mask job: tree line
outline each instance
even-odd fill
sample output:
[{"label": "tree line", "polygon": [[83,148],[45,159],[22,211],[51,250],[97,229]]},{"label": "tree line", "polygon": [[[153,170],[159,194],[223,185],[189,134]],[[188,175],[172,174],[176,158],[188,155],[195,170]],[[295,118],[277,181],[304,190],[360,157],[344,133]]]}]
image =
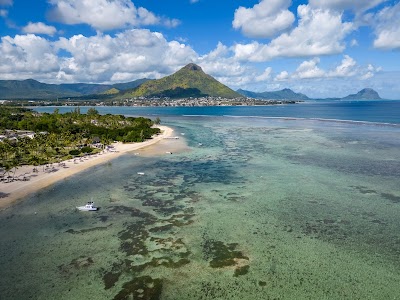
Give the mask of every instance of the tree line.
[{"label": "tree line", "polygon": [[[60,114],[58,108],[52,113],[38,113],[26,108],[12,107],[0,107],[0,133],[3,137],[0,142],[0,167],[5,173],[21,165],[40,165],[57,162],[94,152],[101,152],[101,146],[110,145],[113,141],[128,142],[141,142],[147,139],[151,139],[152,135],[160,133],[158,128],[153,127],[154,123],[159,123],[159,118],[155,121],[141,117],[126,117],[122,115],[100,115],[96,109],[90,108],[85,115],[81,113],[79,107],[68,113]],[[22,131],[33,132],[34,136],[27,137]],[[94,148],[94,144],[101,145]]]}]

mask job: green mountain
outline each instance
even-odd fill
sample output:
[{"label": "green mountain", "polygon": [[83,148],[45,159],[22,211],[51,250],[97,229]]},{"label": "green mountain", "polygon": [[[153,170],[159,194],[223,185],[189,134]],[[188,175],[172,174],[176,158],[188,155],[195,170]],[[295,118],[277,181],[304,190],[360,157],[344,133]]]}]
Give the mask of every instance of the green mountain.
[{"label": "green mountain", "polygon": [[294,92],[290,89],[285,89],[277,91],[265,92],[253,92],[240,89],[236,91],[244,96],[254,98],[260,99],[279,100],[308,100],[309,98],[305,95],[300,93],[296,93]]},{"label": "green mountain", "polygon": [[197,97],[202,96],[208,96],[230,98],[242,97],[241,95],[232,90],[215,79],[211,76],[206,74],[197,64],[190,63],[173,74],[162,78],[161,79],[148,81],[134,89],[120,94],[117,98],[123,98],[138,97],[142,96],[147,97],[151,97],[168,96],[172,98]]},{"label": "green mountain", "polygon": [[115,88],[110,88],[112,89],[107,90],[100,94],[107,95],[111,95],[118,94],[120,91],[119,90]]},{"label": "green mountain", "polygon": [[23,81],[15,80],[0,80],[0,99],[24,99],[37,98],[46,99],[67,96],[77,96],[80,94],[78,92],[62,87],[55,85],[48,84],[42,83],[32,79],[22,80]]},{"label": "green mountain", "polygon": [[31,79],[25,80],[0,80],[0,99],[49,99],[86,96],[97,94],[103,94],[110,90],[119,92],[123,90],[132,89],[149,80],[150,79],[140,79],[135,81],[110,85],[98,84],[75,83],[73,84],[47,84]]},{"label": "green mountain", "polygon": [[142,79],[138,79],[134,81],[130,82],[113,84],[111,87],[112,88],[114,88],[120,91],[122,91],[135,88],[147,81],[150,81],[151,79],[144,78]]},{"label": "green mountain", "polygon": [[382,99],[376,91],[370,88],[365,88],[357,93],[349,95],[343,98],[340,99],[342,100],[378,100]]}]

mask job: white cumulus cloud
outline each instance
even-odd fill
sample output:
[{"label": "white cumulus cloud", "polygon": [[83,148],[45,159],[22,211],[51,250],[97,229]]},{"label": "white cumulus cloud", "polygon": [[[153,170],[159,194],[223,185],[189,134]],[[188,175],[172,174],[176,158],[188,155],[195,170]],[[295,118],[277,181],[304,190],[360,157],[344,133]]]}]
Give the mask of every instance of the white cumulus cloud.
[{"label": "white cumulus cloud", "polygon": [[76,24],[87,24],[96,29],[101,31],[123,28],[129,26],[138,26],[160,24],[171,27],[178,25],[179,21],[174,19],[172,20],[162,18],[142,7],[137,7],[129,0],[116,0],[112,1],[104,0],[48,0],[53,6],[49,14],[52,20],[71,25]]},{"label": "white cumulus cloud", "polygon": [[298,26],[288,33],[284,33],[274,39],[268,44],[262,44],[255,42],[248,44],[238,44],[233,47],[235,55],[238,59],[256,62],[266,61],[278,57],[291,57],[314,56],[326,55],[340,53],[345,49],[344,39],[353,29],[352,23],[348,22],[342,22],[342,13],[323,9],[313,9],[307,5],[299,5],[298,12],[299,19]]},{"label": "white cumulus cloud", "polygon": [[332,78],[352,78],[352,80],[356,80],[357,78],[363,80],[371,78],[378,72],[382,70],[380,67],[376,67],[369,63],[367,66],[362,66],[358,65],[356,61],[351,57],[347,55],[344,55],[340,63],[334,68],[328,71],[324,70],[319,67],[320,62],[320,58],[316,57],[310,60],[304,61],[300,64],[294,72],[290,73],[287,71],[283,71],[275,77],[275,81],[289,80],[292,82],[300,82],[304,79],[309,80],[315,79],[316,80]]},{"label": "white cumulus cloud", "polygon": [[261,71],[253,65],[249,64],[243,64],[238,60],[234,56],[231,48],[219,42],[215,49],[204,55],[197,58],[192,62],[199,64],[207,74],[211,75],[224,84],[234,89],[246,87],[251,88],[257,88],[258,84],[266,82],[271,78],[272,68],[268,67]]},{"label": "white cumulus cloud", "polygon": [[328,9],[333,9],[341,11],[344,10],[352,10],[357,13],[361,13],[378,5],[384,2],[386,2],[389,0],[333,0],[309,0],[309,3],[312,7]]},{"label": "white cumulus cloud", "polygon": [[26,26],[22,28],[22,31],[26,33],[46,34],[47,35],[53,36],[57,31],[55,27],[47,25],[41,22],[34,23],[30,22]]},{"label": "white cumulus cloud", "polygon": [[320,59],[318,58],[314,58],[308,61],[305,61],[301,63],[292,76],[294,78],[304,79],[315,78],[319,78],[325,76],[325,71],[321,70],[318,66],[319,62],[320,64]]},{"label": "white cumulus cloud", "polygon": [[247,83],[254,80],[255,75],[254,70],[239,63],[232,55],[230,49],[226,46],[219,42],[216,48],[205,55],[199,57],[193,61],[201,66],[206,73],[216,78],[216,79],[229,86],[239,86],[242,84]]},{"label": "white cumulus cloud", "polygon": [[54,41],[32,34],[2,37],[0,44],[0,79],[21,79],[32,78],[46,82],[101,82],[128,81],[146,77],[157,78],[170,74],[188,62],[196,60],[198,55],[191,47],[176,41],[167,41],[162,34],[143,29],[135,29],[122,32],[114,36],[100,34],[88,37],[81,35],[76,35],[69,38],[62,37]]},{"label": "white cumulus cloud", "polygon": [[255,80],[258,82],[266,81],[270,79],[271,77],[272,72],[272,68],[271,67],[267,67],[262,74],[261,74],[257,76],[256,76]]},{"label": "white cumulus cloud", "polygon": [[283,81],[288,80],[290,76],[288,72],[287,71],[283,71],[279,73],[274,79],[276,81]]},{"label": "white cumulus cloud", "polygon": [[295,19],[294,15],[288,9],[291,3],[291,0],[262,0],[251,8],[239,7],[235,12],[232,24],[234,29],[241,29],[242,33],[248,37],[261,38],[268,38],[276,35],[289,28],[293,23]]},{"label": "white cumulus cloud", "polygon": [[32,34],[25,35],[17,35],[13,38],[9,36],[2,37],[0,45],[0,75],[3,79],[28,78],[45,73],[57,72],[59,69],[58,58],[50,42],[45,39]]},{"label": "white cumulus cloud", "polygon": [[357,64],[355,60],[349,56],[345,55],[341,62],[341,64],[331,71],[328,74],[329,77],[349,77],[354,75],[358,72],[356,68]]},{"label": "white cumulus cloud", "polygon": [[374,19],[376,20],[375,29],[376,38],[373,43],[375,48],[384,49],[400,49],[400,3],[397,3],[396,5],[383,8],[382,10],[377,13]]},{"label": "white cumulus cloud", "polygon": [[67,39],[62,37],[56,44],[57,48],[65,50],[71,54],[71,58],[66,66],[67,70],[71,69],[68,65],[78,66],[79,70],[74,72],[78,76],[86,81],[107,81],[120,79],[129,80],[146,77],[161,77],[174,71],[184,63],[194,60],[197,56],[191,47],[176,41],[167,41],[161,33],[151,31],[144,29],[134,29],[122,32],[113,37],[109,35],[99,35],[90,37],[86,37],[82,35],[77,35]]},{"label": "white cumulus cloud", "polygon": [[360,77],[361,80],[366,80],[371,78],[375,76],[375,74],[376,74],[382,71],[382,68],[380,67],[376,67],[371,64],[370,64],[366,67],[368,68],[363,69],[361,74]]},{"label": "white cumulus cloud", "polygon": [[362,80],[366,80],[372,78],[374,76],[373,72],[368,72],[364,74],[359,78]]}]

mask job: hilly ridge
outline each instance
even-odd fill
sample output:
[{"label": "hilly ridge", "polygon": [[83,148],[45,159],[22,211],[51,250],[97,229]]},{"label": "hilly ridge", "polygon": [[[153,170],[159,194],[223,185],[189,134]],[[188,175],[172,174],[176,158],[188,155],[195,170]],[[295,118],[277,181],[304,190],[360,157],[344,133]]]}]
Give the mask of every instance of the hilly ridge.
[{"label": "hilly ridge", "polygon": [[56,97],[71,96],[79,96],[79,92],[73,90],[66,87],[62,87],[57,85],[42,83],[32,79],[22,80],[23,81],[15,80],[4,80],[0,81],[0,99],[21,99],[38,98],[47,99]]},{"label": "hilly ridge", "polygon": [[111,85],[97,84],[76,83],[68,84],[47,84],[31,79],[24,80],[0,80],[0,99],[50,99],[66,97],[77,97],[98,94],[105,94],[109,89],[118,92],[122,90],[131,89],[136,87],[144,82],[148,81],[150,79],[139,79],[131,82],[123,83],[119,83]]},{"label": "hilly ridge", "polygon": [[264,99],[285,100],[309,100],[310,98],[305,95],[300,93],[296,93],[290,89],[284,89],[277,91],[263,92],[257,93],[259,92],[253,92],[240,89],[236,91],[244,96],[253,98]]}]

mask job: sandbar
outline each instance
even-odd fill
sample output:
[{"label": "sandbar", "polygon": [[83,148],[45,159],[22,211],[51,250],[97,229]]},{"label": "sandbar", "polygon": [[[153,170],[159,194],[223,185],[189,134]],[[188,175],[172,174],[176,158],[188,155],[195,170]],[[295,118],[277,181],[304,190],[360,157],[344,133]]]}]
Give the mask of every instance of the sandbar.
[{"label": "sandbar", "polygon": [[[188,150],[185,140],[174,135],[174,130],[170,127],[158,125],[157,127],[161,130],[160,134],[153,136],[153,138],[140,143],[113,143],[110,151],[102,151],[101,154],[89,155],[84,157],[67,160],[59,164],[52,164],[52,166],[36,166],[37,172],[33,172],[34,166],[23,166],[18,168],[15,173],[14,178],[19,178],[19,180],[15,180],[11,182],[0,182],[0,210],[6,209],[21,199],[61,180],[92,167],[109,161],[129,152],[135,151],[135,155],[159,155],[163,154],[168,155],[179,152]],[[20,180],[25,177],[26,180]]]}]

